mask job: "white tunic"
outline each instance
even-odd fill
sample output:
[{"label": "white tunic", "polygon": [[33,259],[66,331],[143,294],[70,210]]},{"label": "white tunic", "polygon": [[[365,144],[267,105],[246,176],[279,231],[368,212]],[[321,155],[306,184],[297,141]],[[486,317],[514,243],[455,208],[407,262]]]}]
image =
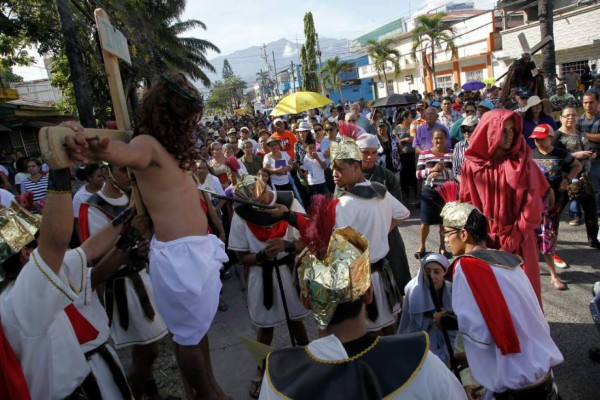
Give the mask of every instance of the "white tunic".
[{"label": "white tunic", "polygon": [[[339,197],[339,201],[336,207],[336,217],[335,228],[350,226],[360,232],[369,241],[370,260],[372,264],[384,258],[389,251],[388,236],[392,219],[403,220],[407,219],[410,214],[409,210],[393,196],[386,192],[384,199],[365,199],[349,194],[345,194]],[[378,317],[374,322],[367,318],[367,329],[371,331],[378,330],[393,323],[395,314],[399,313],[401,309],[399,300],[390,308],[382,285],[380,283],[381,278],[379,272],[374,272],[371,276],[375,302],[378,309]],[[356,184],[357,186],[370,185],[369,181]]]},{"label": "white tunic", "polygon": [[551,368],[563,361],[562,355],[550,335],[550,330],[530,282],[521,267],[509,269],[490,264],[510,313],[520,342],[521,353],[504,355],[496,345],[487,326],[461,267],[459,258],[455,268],[453,283],[452,303],[454,311],[458,317],[459,330],[463,338],[467,357],[473,377],[484,387],[492,392],[501,392],[511,389],[517,389],[537,383],[546,375]]},{"label": "white tunic", "polygon": [[[110,327],[111,335],[116,348],[120,348],[133,345],[142,345],[152,343],[165,336],[168,332],[165,322],[161,316],[157,311],[152,285],[147,270],[143,269],[139,274],[147,293],[151,304],[155,311],[154,320],[149,320],[145,315],[136,292],[130,279],[125,277],[125,289],[127,300],[127,304],[129,315],[129,325],[127,330],[124,330],[119,323],[119,316],[118,307],[114,303],[113,310],[112,323]],[[95,206],[88,207],[88,226],[90,235],[92,235],[110,223],[110,218]],[[100,191],[97,194],[110,204],[114,206],[123,206],[129,204],[129,200],[125,194],[116,199],[110,198]]]},{"label": "white tunic", "polygon": [[73,198],[72,202],[73,210],[73,214],[74,218],[78,218],[81,204],[87,201],[94,193],[87,191],[87,185],[84,185],[76,192]]},{"label": "white tunic", "polygon": [[83,381],[90,371],[89,367],[64,308],[73,302],[77,296],[76,292],[89,286],[89,277],[86,266],[79,260],[67,256],[57,277],[42,259],[36,249],[14,283],[6,288],[0,295],[0,318],[4,332],[17,358],[20,362],[32,400],[61,399],[72,393]]},{"label": "white tunic", "polygon": [[[464,390],[458,380],[440,360],[429,351],[427,356],[414,377],[399,392],[394,394],[390,399],[441,400],[461,400],[467,398]],[[334,361],[348,359],[348,355],[343,345],[336,336],[332,335],[312,341],[308,346],[308,351],[312,356],[325,361]],[[273,390],[266,373],[260,391],[260,399],[269,400],[284,398],[280,396]],[[315,388],[315,399],[318,399],[318,392]]]},{"label": "white tunic", "polygon": [[[248,307],[252,322],[259,327],[273,327],[286,321],[275,269],[272,270],[273,289],[273,306],[267,310],[263,303],[263,295],[264,291],[262,275],[262,268],[258,266],[250,266],[248,281]],[[261,241],[251,232],[246,222],[235,212],[232,219],[228,246],[229,250],[257,253],[268,245]],[[310,312],[304,308],[297,292],[294,288],[291,270],[292,266],[288,268],[279,268],[291,320],[300,320]],[[299,240],[300,236],[296,229],[289,225],[286,234],[280,239],[291,241]],[[294,199],[291,206],[292,211],[304,213],[304,208]],[[289,254],[283,252],[278,254],[277,258],[281,259]]]}]

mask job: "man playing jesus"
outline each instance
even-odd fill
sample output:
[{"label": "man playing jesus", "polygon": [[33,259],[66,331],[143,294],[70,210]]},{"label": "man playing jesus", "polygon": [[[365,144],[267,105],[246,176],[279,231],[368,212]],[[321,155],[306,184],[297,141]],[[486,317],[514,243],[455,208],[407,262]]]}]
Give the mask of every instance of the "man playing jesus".
[{"label": "man playing jesus", "polygon": [[104,138],[100,141],[88,138],[82,133],[65,138],[71,160],[77,163],[86,163],[88,158],[100,159],[116,165],[129,167],[133,170],[142,198],[154,225],[154,235],[149,256],[151,277],[157,307],[173,336],[178,363],[184,376],[194,391],[197,399],[221,399],[226,397],[214,378],[210,362],[207,333],[218,307],[220,287],[219,270],[223,262],[227,261],[223,243],[215,236],[207,234],[207,218],[201,207],[199,193],[189,170],[192,163],[195,139],[193,134],[197,121],[202,117],[203,103],[198,92],[181,72],[170,76],[164,76],[145,93],[132,139],[129,144]]}]

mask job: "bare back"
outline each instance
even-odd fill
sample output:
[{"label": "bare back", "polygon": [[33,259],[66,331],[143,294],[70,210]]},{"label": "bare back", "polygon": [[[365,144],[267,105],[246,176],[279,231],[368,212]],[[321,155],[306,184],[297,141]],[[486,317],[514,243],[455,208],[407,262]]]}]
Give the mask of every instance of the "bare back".
[{"label": "bare back", "polygon": [[133,141],[144,141],[151,145],[153,154],[151,164],[145,169],[134,169],[136,180],[144,203],[153,222],[157,240],[166,242],[188,236],[207,235],[207,218],[201,207],[198,189],[190,173],[179,168],[179,162],[174,156],[167,152],[157,140],[147,135],[139,135]]}]

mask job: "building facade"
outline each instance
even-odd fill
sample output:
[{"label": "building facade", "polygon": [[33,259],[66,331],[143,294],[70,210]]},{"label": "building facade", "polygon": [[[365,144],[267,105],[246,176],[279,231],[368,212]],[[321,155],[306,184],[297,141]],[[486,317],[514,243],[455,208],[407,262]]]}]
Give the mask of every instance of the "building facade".
[{"label": "building facade", "polygon": [[328,96],[336,105],[340,102],[349,101],[354,102],[362,98],[366,101],[373,100],[373,80],[370,78],[361,79],[359,76],[359,68],[370,63],[367,55],[365,55],[360,57],[352,59],[342,60],[350,63],[351,67],[349,71],[339,74],[341,81],[341,90],[339,91],[331,89],[328,90]]}]

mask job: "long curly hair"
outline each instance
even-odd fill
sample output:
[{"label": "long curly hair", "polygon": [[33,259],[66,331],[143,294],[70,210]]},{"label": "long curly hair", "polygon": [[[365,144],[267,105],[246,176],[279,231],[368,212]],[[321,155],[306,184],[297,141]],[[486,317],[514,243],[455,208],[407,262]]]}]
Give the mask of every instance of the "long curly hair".
[{"label": "long curly hair", "polygon": [[134,129],[134,137],[140,135],[149,135],[153,137],[171,154],[179,161],[180,169],[189,169],[195,157],[195,145],[196,140],[193,133],[203,113],[203,100],[199,92],[190,82],[183,73],[179,72],[169,75],[164,75],[156,82],[150,88],[145,94],[141,105],[137,111],[137,123]]}]

